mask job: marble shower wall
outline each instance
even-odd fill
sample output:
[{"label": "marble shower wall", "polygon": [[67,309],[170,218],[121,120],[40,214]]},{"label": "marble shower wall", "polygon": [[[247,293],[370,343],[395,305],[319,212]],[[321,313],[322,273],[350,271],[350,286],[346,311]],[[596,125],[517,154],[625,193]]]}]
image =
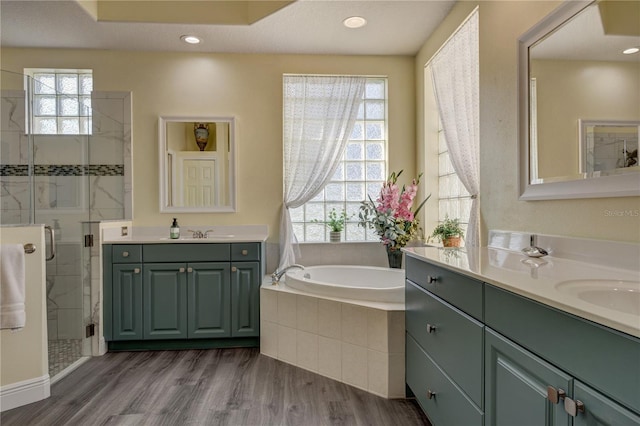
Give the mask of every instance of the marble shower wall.
[{"label": "marble shower wall", "polygon": [[[131,218],[131,95],[127,92],[94,92],[91,97],[94,111],[92,122],[92,135],[33,135],[33,176],[29,177],[29,138],[25,130],[25,91],[3,91],[0,98],[1,123],[0,128],[0,224],[12,224],[43,223],[52,227],[56,235],[56,257],[46,265],[48,324],[49,339],[84,339],[84,325],[90,323],[93,316],[91,283],[92,267],[90,250],[83,247],[83,236],[87,233],[86,222],[92,220]],[[33,198],[30,199],[29,184],[33,184]],[[91,346],[83,348],[85,354],[91,351]],[[90,339],[85,339],[84,345],[91,345]]]}]

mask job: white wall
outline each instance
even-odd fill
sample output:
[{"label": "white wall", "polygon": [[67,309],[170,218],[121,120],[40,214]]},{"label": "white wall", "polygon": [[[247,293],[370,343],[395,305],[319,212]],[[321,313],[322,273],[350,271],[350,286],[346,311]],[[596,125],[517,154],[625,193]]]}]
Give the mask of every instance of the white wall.
[{"label": "white wall", "polygon": [[0,412],[46,398],[50,395],[50,385],[48,371],[46,311],[45,265],[45,246],[44,229],[42,225],[32,225],[30,226],[20,226],[0,227],[0,240],[3,244],[16,243],[33,243],[37,247],[34,253],[25,255],[25,300],[26,320],[25,327],[17,331],[5,330],[0,331]]},{"label": "white wall", "polygon": [[94,70],[94,89],[101,91],[133,91],[133,163],[134,225],[169,226],[175,214],[160,214],[158,204],[158,142],[157,125],[159,116],[236,116],[238,191],[237,213],[225,214],[177,214],[178,220],[183,226],[196,225],[268,224],[270,232],[269,241],[277,243],[282,192],[282,74],[288,73],[388,75],[389,109],[389,156],[390,170],[405,170],[403,177],[414,176],[415,136],[415,95],[413,58],[406,56],[352,56],[217,54],[48,49],[21,49],[3,48],[1,54],[2,68],[20,72],[27,67],[89,68]]}]

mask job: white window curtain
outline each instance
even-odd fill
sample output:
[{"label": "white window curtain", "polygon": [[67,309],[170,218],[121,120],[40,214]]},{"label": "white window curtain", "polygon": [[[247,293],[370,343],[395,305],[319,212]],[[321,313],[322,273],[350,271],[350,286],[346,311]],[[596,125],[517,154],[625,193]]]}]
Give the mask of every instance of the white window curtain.
[{"label": "white window curtain", "polygon": [[280,259],[279,270],[294,263],[296,258],[294,246],[297,242],[292,225],[289,209],[299,207],[317,195],[324,187],[334,174],[353,128],[363,96],[366,78],[362,77],[340,76],[285,76],[283,82],[283,91],[284,196],[280,228]]},{"label": "white window curtain", "polygon": [[455,171],[472,198],[472,203],[465,242],[467,246],[479,246],[479,69],[478,10],[476,9],[467,20],[443,46],[431,61],[432,77],[436,100],[451,160]]}]

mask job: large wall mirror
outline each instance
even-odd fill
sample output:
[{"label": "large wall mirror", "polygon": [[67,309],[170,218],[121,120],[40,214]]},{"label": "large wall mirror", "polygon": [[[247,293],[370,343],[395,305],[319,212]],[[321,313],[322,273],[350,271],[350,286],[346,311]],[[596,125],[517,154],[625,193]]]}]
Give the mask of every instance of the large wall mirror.
[{"label": "large wall mirror", "polygon": [[640,164],[638,160],[638,137],[640,121],[640,53],[623,54],[626,49],[640,46],[640,2],[603,0],[599,1],[567,1],[519,39],[519,109],[520,199],[528,200],[547,199],[631,196],[640,195]]},{"label": "large wall mirror", "polygon": [[190,212],[195,213],[232,212],[236,209],[235,174],[235,121],[233,117],[165,117],[159,117],[160,212]]}]

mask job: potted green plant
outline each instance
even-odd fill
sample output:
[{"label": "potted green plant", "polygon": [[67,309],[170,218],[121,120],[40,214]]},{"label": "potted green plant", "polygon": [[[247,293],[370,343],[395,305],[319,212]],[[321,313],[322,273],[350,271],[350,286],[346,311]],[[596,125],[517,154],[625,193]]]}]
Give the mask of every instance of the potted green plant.
[{"label": "potted green plant", "polygon": [[328,214],[328,220],[324,222],[316,220],[312,222],[321,223],[325,223],[330,230],[330,242],[341,242],[341,233],[345,226],[346,221],[348,217],[345,211],[343,209],[339,214],[334,207]]},{"label": "potted green plant", "polygon": [[444,247],[459,247],[461,240],[464,236],[464,232],[460,225],[459,219],[450,219],[447,214],[444,221],[435,227],[431,236],[442,242]]}]

